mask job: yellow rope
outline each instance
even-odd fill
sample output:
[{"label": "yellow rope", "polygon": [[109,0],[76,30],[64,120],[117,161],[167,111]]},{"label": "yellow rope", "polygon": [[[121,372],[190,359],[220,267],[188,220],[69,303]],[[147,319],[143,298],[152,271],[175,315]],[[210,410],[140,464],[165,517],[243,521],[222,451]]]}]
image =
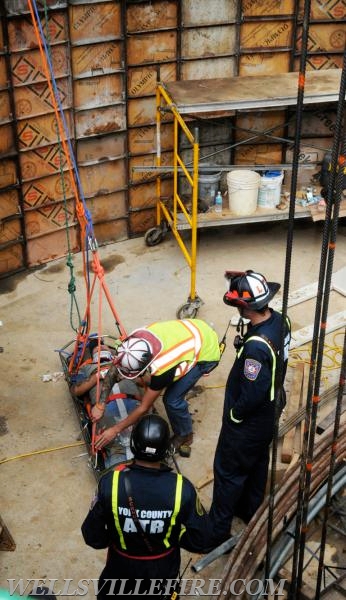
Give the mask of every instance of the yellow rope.
[{"label": "yellow rope", "polygon": [[29,457],[35,455],[47,453],[51,452],[68,448],[70,448],[82,445],[86,442],[82,441],[79,441],[81,442],[75,442],[75,443],[48,449],[34,451],[29,453],[22,454],[0,460],[0,464],[19,459]]},{"label": "yellow rope", "polygon": [[[333,339],[333,345],[327,344],[324,345],[324,350],[323,354],[325,359],[330,361],[329,365],[324,364],[321,371],[327,371],[335,369],[340,369],[342,356],[341,351],[341,346],[337,344],[336,339],[337,335],[345,335],[340,330],[334,334]],[[293,367],[299,362],[303,362],[310,365],[311,344],[299,347],[299,349],[290,351],[289,358],[289,366]],[[308,353],[308,357],[303,358],[302,353]]]},{"label": "yellow rope", "polygon": [[225,386],[225,384],[221,384],[219,385],[207,386],[203,386],[204,389],[213,389],[224,388]]},{"label": "yellow rope", "polygon": [[[75,442],[75,443],[53,448],[35,451],[7,458],[0,460],[0,464],[23,458],[29,457],[35,455],[47,453],[83,445],[85,441]],[[341,366],[341,362],[335,358],[339,353],[341,358],[341,347],[336,344],[335,338],[343,332],[337,332],[334,336],[333,341],[335,345],[333,346],[326,345],[325,347],[327,351],[323,352],[332,363],[332,366],[327,367],[323,367],[323,369],[328,370],[334,369]],[[312,348],[301,346],[298,351],[289,353],[293,361],[289,360],[289,366],[293,366],[298,362],[304,362],[308,364],[310,363],[309,358],[305,359],[301,358],[301,353],[306,352],[310,352]],[[225,388],[225,383],[220,385],[208,386],[202,386],[206,389],[212,389]],[[329,352],[335,352],[332,356],[328,355]]]}]

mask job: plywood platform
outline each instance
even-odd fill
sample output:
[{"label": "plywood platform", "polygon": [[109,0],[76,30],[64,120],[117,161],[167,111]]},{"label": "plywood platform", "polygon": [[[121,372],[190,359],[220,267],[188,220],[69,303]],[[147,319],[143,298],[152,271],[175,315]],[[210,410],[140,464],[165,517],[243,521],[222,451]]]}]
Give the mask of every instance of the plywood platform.
[{"label": "plywood platform", "polygon": [[[192,80],[166,83],[164,86],[181,114],[249,109],[295,105],[297,101],[298,83],[298,72],[292,72],[273,75],[249,76],[203,80]],[[304,103],[308,104],[338,101],[341,78],[341,69],[326,69],[326,70],[306,72],[306,80],[304,94]]]}]

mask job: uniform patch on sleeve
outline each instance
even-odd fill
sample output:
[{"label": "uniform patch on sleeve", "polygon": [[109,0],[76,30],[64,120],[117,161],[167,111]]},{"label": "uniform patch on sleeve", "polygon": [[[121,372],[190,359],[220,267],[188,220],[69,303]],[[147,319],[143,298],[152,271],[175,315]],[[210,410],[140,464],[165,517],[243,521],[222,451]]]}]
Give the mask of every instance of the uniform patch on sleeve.
[{"label": "uniform patch on sleeve", "polygon": [[255,381],[260,371],[262,366],[261,363],[253,359],[247,359],[245,360],[244,369],[244,373],[245,377],[251,381]]}]

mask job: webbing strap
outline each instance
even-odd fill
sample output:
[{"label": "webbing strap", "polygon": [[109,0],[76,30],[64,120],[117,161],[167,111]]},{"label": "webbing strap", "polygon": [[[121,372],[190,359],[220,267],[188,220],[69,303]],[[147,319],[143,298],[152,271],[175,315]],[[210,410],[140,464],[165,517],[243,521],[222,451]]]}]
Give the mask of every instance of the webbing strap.
[{"label": "webbing strap", "polygon": [[[118,393],[109,395],[106,400],[107,404],[113,401],[117,401],[118,406],[120,415],[124,419],[127,415],[128,417],[123,401],[122,403],[122,399],[124,399],[128,397],[128,395],[124,393]],[[126,413],[124,417],[122,414],[121,406],[122,406]]]},{"label": "webbing strap", "polygon": [[138,533],[140,534],[149,552],[153,555],[154,551],[153,546],[147,537],[139,519],[137,513],[132,494],[132,489],[131,484],[129,478],[129,473],[125,471],[124,476],[124,484],[126,493],[128,498],[128,502],[131,514],[131,516]]}]

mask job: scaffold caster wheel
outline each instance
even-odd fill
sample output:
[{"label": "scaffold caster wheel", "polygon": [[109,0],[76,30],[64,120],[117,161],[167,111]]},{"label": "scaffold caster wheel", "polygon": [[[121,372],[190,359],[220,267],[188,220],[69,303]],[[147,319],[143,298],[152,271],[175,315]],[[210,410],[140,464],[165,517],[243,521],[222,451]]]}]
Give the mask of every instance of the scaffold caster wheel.
[{"label": "scaffold caster wheel", "polygon": [[154,227],[149,229],[146,233],[144,237],[145,242],[147,246],[154,246],[158,244],[162,241],[164,237],[164,233],[161,227]]},{"label": "scaffold caster wheel", "polygon": [[195,318],[197,314],[198,310],[198,306],[197,308],[193,303],[187,302],[178,308],[176,315],[178,319]]}]

